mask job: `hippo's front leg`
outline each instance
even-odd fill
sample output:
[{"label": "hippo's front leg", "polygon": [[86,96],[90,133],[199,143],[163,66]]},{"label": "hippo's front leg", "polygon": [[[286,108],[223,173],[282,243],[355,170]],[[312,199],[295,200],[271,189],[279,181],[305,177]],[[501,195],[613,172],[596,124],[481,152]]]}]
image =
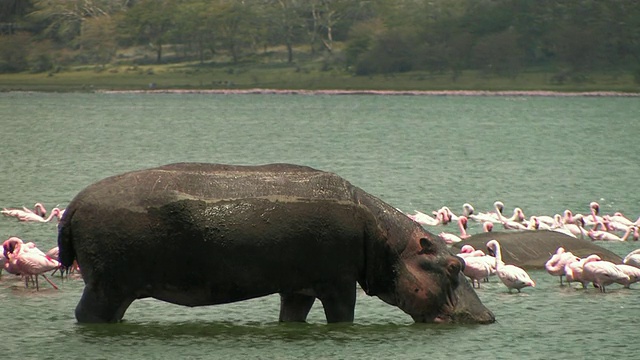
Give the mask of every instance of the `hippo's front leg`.
[{"label": "hippo's front leg", "polygon": [[341,279],[330,283],[324,284],[314,287],[318,298],[322,302],[327,322],[329,323],[346,322],[353,322],[355,309],[356,297],[356,283],[355,279]]}]

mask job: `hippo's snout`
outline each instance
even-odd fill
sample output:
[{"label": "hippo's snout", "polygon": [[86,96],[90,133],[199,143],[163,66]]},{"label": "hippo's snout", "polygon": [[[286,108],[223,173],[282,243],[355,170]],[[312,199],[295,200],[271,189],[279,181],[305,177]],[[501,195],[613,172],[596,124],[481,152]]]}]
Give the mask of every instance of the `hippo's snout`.
[{"label": "hippo's snout", "polygon": [[468,311],[456,311],[451,318],[451,322],[461,324],[490,324],[495,322],[495,317],[493,313],[489,310],[485,308],[484,311],[476,312],[472,313]]},{"label": "hippo's snout", "polygon": [[451,315],[451,322],[458,323],[490,324],[495,322],[495,316],[481,301],[463,274],[459,273],[459,284],[454,293],[456,300],[455,307]]}]

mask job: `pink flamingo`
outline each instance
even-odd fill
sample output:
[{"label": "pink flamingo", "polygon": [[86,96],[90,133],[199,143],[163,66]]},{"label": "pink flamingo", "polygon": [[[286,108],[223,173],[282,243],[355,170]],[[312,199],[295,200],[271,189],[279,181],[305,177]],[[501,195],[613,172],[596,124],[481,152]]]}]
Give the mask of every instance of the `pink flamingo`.
[{"label": "pink flamingo", "polygon": [[23,206],[23,210],[27,212],[30,212],[40,216],[44,218],[45,217],[47,212],[46,209],[43,204],[39,203],[35,203],[33,210],[30,209]]},{"label": "pink flamingo", "polygon": [[615,221],[613,221],[611,216],[609,215],[604,215],[603,217],[602,215],[603,222],[598,224],[604,227],[606,231],[617,231],[624,232],[630,227],[634,227],[634,225],[627,225],[623,223]]},{"label": "pink flamingo", "polygon": [[630,236],[634,229],[633,227],[629,227],[623,236],[621,237],[607,231],[600,230],[596,230],[592,229],[588,231],[588,236],[594,241],[627,241],[628,237]]},{"label": "pink flamingo", "polygon": [[589,206],[590,208],[590,213],[586,215],[584,215],[585,224],[588,225],[593,225],[603,221],[601,216],[599,216],[600,210],[600,205],[596,202],[591,202]]},{"label": "pink flamingo", "polygon": [[500,244],[494,239],[486,243],[487,248],[492,249],[495,255],[495,262],[496,274],[506,287],[507,287],[510,293],[512,289],[516,289],[520,293],[521,289],[528,286],[535,287],[535,283],[524,269],[510,264],[504,264],[502,261]]},{"label": "pink flamingo", "polygon": [[640,225],[640,217],[634,222],[629,219],[626,217],[620,212],[615,212],[614,214],[610,216],[611,220],[612,221],[620,223],[629,226]]},{"label": "pink flamingo", "polygon": [[482,256],[479,257],[475,256],[471,256],[463,259],[465,263],[463,274],[471,279],[474,289],[477,282],[477,287],[480,288],[480,280],[486,279],[492,274],[492,270],[491,266],[488,262],[484,260]]},{"label": "pink flamingo", "polygon": [[462,258],[472,257],[476,257],[485,256],[486,254],[481,250],[476,250],[473,246],[466,244],[461,247],[460,252],[455,256],[458,256]]},{"label": "pink flamingo", "polygon": [[532,215],[534,216],[531,216],[529,221],[527,224],[526,228],[532,230],[551,230],[551,226],[541,221],[540,220],[538,216]]},{"label": "pink flamingo", "polygon": [[468,219],[464,216],[460,216],[457,221],[459,230],[460,232],[460,236],[450,233],[442,232],[438,235],[448,244],[450,244],[459,242],[470,237],[466,230],[467,226]]},{"label": "pink flamingo", "polygon": [[[27,285],[29,277],[34,276],[35,278],[36,289],[39,290],[38,277],[39,275],[44,277],[56,290],[58,287],[46,277],[45,272],[53,270],[60,266],[59,262],[45,255],[40,251],[25,245],[19,238],[14,238],[13,242],[7,247],[3,246],[5,254],[13,270],[25,277],[25,285]],[[9,248],[10,252],[6,252]]]},{"label": "pink flamingo", "polygon": [[493,229],[493,223],[491,222],[484,222],[483,225],[483,232],[491,232]]},{"label": "pink flamingo", "polygon": [[593,254],[576,262],[568,263],[565,267],[565,275],[567,282],[581,282],[583,289],[586,288],[587,283],[591,281],[583,276],[584,272],[583,266],[587,263],[597,261],[601,261],[601,258],[597,254]]},{"label": "pink flamingo", "polygon": [[41,222],[47,222],[51,221],[53,217],[58,217],[59,220],[61,217],[60,213],[60,209],[56,207],[52,209],[51,213],[49,215],[46,219],[34,213],[30,212],[25,212],[22,214],[18,216],[18,220],[28,222],[26,221]]},{"label": "pink flamingo", "polygon": [[625,256],[623,260],[623,264],[624,264],[640,268],[640,249],[637,249],[632,251]]},{"label": "pink flamingo", "polygon": [[560,284],[563,285],[562,277],[565,275],[565,269],[566,265],[572,262],[576,262],[581,259],[577,257],[570,252],[566,252],[563,247],[559,247],[557,250],[545,264],[545,268],[550,275],[560,277]]},{"label": "pink flamingo", "polygon": [[640,268],[624,264],[616,264],[617,268],[627,275],[630,281],[621,283],[623,284],[625,288],[630,288],[630,285],[636,282],[640,281]]},{"label": "pink flamingo", "polygon": [[583,264],[583,279],[587,279],[593,282],[600,290],[600,292],[606,292],[605,287],[615,282],[623,284],[630,282],[630,277],[618,268],[614,263],[607,261],[594,261]]}]

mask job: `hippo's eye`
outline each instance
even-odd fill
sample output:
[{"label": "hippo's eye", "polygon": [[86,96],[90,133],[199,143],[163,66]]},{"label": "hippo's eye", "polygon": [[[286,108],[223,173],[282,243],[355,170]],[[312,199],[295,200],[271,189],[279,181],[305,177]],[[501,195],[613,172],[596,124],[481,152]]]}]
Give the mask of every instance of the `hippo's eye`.
[{"label": "hippo's eye", "polygon": [[421,249],[418,252],[418,254],[435,254],[437,250],[436,246],[430,239],[426,238],[420,238],[419,242],[420,242]]}]

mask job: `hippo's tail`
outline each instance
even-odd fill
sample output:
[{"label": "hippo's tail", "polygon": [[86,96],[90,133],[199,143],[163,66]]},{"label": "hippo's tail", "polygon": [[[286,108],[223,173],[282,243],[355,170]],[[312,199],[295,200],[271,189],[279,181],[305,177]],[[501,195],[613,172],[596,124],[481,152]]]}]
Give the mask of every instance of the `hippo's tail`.
[{"label": "hippo's tail", "polygon": [[59,260],[62,265],[70,268],[76,258],[75,250],[73,244],[71,228],[71,219],[74,213],[70,211],[66,211],[58,226],[58,240],[59,256]]}]

